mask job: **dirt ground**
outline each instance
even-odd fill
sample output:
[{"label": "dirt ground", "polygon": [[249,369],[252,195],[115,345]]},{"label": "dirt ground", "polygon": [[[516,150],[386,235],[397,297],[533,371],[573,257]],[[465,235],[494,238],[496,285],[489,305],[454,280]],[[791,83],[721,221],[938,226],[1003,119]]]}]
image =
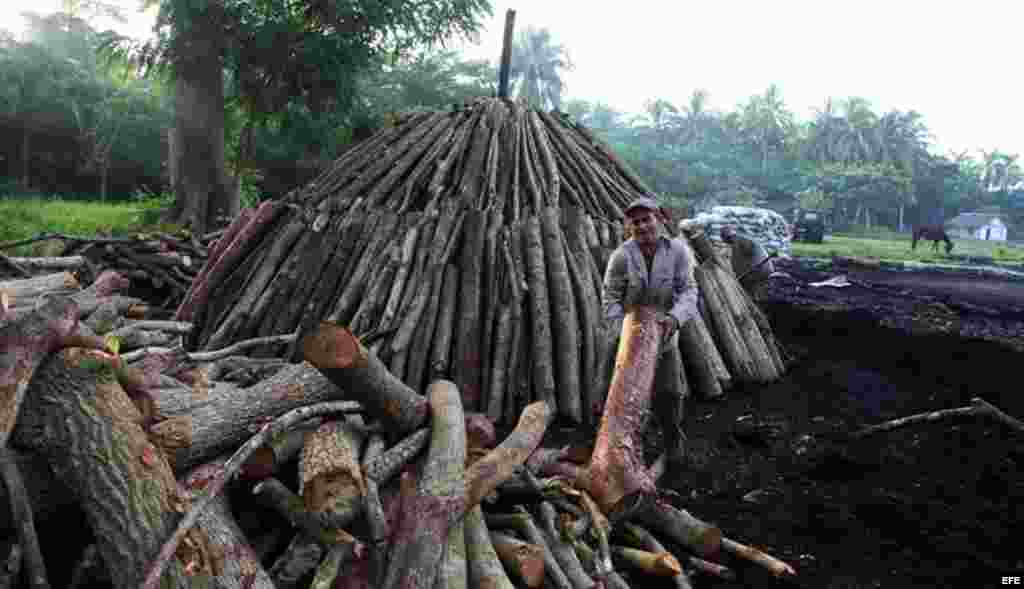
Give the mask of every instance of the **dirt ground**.
[{"label": "dirt ground", "polygon": [[[816,272],[795,261],[782,267],[795,278],[772,283],[763,302],[779,337],[798,360],[783,380],[768,386],[731,391],[722,402],[691,401],[686,422],[692,469],[670,474],[666,484],[680,493],[679,505],[722,528],[726,536],[763,548],[793,565],[799,573],[795,580],[775,581],[759,570],[737,564],[741,580],[728,583],[700,575],[694,579],[694,587],[1000,587],[1002,575],[1024,575],[1024,554],[1018,548],[1024,524],[1024,435],[987,418],[961,418],[913,426],[852,441],[846,435],[864,426],[920,412],[967,405],[978,395],[1015,417],[1024,418],[1024,402],[1016,376],[1024,359],[1024,282],[947,273],[836,269]],[[854,285],[843,288],[812,288],[806,284],[844,273]],[[657,452],[657,433],[650,434],[650,453]]]}]

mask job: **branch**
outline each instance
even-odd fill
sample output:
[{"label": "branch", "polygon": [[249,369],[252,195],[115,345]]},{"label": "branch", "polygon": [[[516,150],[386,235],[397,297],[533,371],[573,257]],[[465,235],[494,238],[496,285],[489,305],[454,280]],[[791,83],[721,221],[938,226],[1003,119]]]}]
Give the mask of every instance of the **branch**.
[{"label": "branch", "polygon": [[[190,353],[186,355],[187,359],[194,362],[212,362],[230,356],[247,349],[264,345],[286,344],[295,341],[297,333],[255,338],[241,341],[221,349],[212,351]],[[149,354],[173,352],[172,348],[149,347],[121,355],[122,360],[128,363],[134,362]]]},{"label": "branch", "polygon": [[891,431],[902,427],[919,423],[932,422],[951,417],[964,416],[988,416],[1020,432],[1024,432],[1024,422],[1011,416],[979,397],[971,398],[971,405],[967,406],[916,414],[888,421],[862,429],[853,434],[853,439],[859,439],[876,433]]}]

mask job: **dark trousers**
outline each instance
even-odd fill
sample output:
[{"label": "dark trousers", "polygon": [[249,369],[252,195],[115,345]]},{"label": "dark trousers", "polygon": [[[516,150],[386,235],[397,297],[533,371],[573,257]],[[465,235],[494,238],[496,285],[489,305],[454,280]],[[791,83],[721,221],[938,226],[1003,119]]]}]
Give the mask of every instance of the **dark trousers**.
[{"label": "dark trousers", "polygon": [[653,388],[654,395],[653,409],[661,427],[665,450],[671,463],[681,461],[685,454],[685,446],[686,438],[682,428],[685,401],[689,391],[679,347],[673,345],[663,353],[658,362]]}]

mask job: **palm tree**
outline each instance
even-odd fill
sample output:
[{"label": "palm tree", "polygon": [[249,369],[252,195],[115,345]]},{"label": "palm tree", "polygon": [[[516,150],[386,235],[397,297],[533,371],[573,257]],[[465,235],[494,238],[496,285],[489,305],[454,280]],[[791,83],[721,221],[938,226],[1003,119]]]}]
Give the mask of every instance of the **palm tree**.
[{"label": "palm tree", "polygon": [[554,43],[550,30],[543,28],[528,27],[518,34],[512,48],[510,70],[510,81],[518,99],[524,101],[531,106],[541,108],[559,109],[565,85],[561,74],[573,68],[565,47]]},{"label": "palm tree", "polygon": [[783,150],[795,127],[793,113],[785,106],[779,87],[772,83],[763,94],[753,96],[744,104],[740,105],[740,121],[741,129],[747,140],[756,145],[760,153],[762,175],[766,174],[769,152]]}]

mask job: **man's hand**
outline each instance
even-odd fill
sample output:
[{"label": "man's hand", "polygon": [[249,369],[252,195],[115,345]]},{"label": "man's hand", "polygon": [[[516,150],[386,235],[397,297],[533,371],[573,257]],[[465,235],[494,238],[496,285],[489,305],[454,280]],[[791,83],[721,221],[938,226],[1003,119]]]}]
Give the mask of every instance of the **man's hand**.
[{"label": "man's hand", "polygon": [[679,327],[678,322],[675,317],[667,313],[663,313],[658,316],[658,321],[662,326],[665,338],[671,337]]}]

